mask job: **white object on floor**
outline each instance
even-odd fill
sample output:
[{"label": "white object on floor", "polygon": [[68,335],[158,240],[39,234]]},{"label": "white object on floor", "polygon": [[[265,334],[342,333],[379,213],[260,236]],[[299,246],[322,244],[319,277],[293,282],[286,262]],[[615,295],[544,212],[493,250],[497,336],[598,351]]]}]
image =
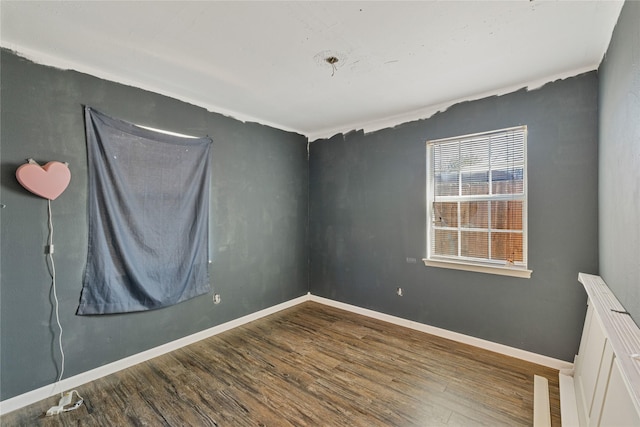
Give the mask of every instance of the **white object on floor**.
[{"label": "white object on floor", "polygon": [[550,427],[551,425],[550,405],[549,400],[548,380],[545,378],[534,374],[534,406],[533,423],[534,427]]}]

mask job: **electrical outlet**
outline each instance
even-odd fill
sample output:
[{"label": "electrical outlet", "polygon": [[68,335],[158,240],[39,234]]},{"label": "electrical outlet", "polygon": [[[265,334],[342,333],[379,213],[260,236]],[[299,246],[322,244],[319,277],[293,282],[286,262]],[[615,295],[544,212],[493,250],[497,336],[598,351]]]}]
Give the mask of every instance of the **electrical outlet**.
[{"label": "electrical outlet", "polygon": [[398,287],[396,291],[397,295],[399,296],[403,296],[403,291],[401,287]]},{"label": "electrical outlet", "polygon": [[221,302],[221,298],[220,294],[217,294],[217,293],[213,295],[213,303],[215,304],[219,304]]}]

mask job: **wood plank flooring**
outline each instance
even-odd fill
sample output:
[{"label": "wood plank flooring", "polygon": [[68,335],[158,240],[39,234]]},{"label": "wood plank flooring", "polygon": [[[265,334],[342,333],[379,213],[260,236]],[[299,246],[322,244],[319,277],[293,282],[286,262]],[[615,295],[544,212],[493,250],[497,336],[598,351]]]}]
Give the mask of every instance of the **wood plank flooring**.
[{"label": "wood plank flooring", "polygon": [[549,380],[553,426],[560,426],[558,374],[555,370],[311,302],[307,302],[79,387],[78,391],[85,399],[85,405],[78,410],[53,417],[43,417],[44,412],[58,401],[56,396],[0,417],[1,426],[284,426],[530,426],[533,420],[533,374],[544,376]]}]

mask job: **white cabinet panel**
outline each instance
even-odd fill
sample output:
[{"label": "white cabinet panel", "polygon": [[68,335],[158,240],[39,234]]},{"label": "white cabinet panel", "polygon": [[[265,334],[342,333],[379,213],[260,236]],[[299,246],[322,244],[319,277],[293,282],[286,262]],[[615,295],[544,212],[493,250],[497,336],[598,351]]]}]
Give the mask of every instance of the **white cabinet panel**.
[{"label": "white cabinet panel", "polygon": [[640,427],[640,339],[640,330],[601,278],[597,276],[580,273],[579,280],[584,286],[589,299],[589,304],[578,355],[576,359],[573,374],[573,394],[570,400],[573,404],[568,412],[575,414],[572,408],[577,410],[579,425],[591,427]]},{"label": "white cabinet panel", "polygon": [[622,377],[618,363],[614,360],[610,374],[606,395],[603,404],[599,425],[605,427],[611,426],[620,427],[636,427],[640,426],[640,415],[635,407],[631,397]]},{"label": "white cabinet panel", "polygon": [[606,338],[602,329],[599,325],[597,320],[594,316],[593,307],[589,304],[585,325],[588,326],[584,329],[574,378],[576,389],[576,397],[578,400],[579,416],[581,425],[589,425],[593,401],[600,372],[600,368],[605,346]]}]

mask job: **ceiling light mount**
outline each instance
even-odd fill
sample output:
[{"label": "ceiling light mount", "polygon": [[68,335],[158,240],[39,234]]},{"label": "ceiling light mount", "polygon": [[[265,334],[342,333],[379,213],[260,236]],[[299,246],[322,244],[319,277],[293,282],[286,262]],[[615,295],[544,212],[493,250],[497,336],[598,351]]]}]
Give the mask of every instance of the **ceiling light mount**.
[{"label": "ceiling light mount", "polygon": [[330,57],[325,58],[325,61],[330,64],[333,65],[340,61],[339,60],[337,57],[333,56],[328,56]]},{"label": "ceiling light mount", "polygon": [[330,57],[325,58],[325,61],[331,65],[332,69],[332,78],[334,75],[337,68],[335,64],[340,61],[339,60],[338,58],[334,56],[330,56]]},{"label": "ceiling light mount", "polygon": [[333,51],[329,50],[325,50],[317,53],[314,58],[319,65],[324,66],[328,65],[331,67],[332,73],[331,75],[334,76],[336,71],[338,67],[342,66],[345,62],[346,56],[340,53]]}]

